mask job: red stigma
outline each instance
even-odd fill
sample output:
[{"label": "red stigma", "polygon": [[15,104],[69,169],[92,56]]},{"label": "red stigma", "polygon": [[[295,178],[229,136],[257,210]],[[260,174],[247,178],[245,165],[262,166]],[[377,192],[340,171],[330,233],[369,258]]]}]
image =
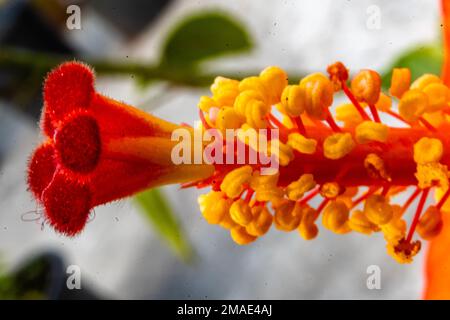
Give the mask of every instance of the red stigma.
[{"label": "red stigma", "polygon": [[54,138],[55,140],[55,145],[59,158],[64,165],[66,167],[76,172],[86,173],[92,171],[96,166],[99,160],[101,148],[100,134],[97,122],[92,116],[85,114],[76,115],[64,123],[61,128],[57,130]]},{"label": "red stigma", "polygon": [[51,119],[54,123],[70,112],[75,109],[88,107],[94,94],[94,77],[92,71],[88,67],[83,64],[75,62],[68,62],[61,65],[50,73],[47,78],[44,85],[44,100]]},{"label": "red stigma", "polygon": [[42,193],[52,180],[56,167],[54,156],[54,149],[51,143],[45,143],[38,147],[35,151],[30,160],[28,168],[28,184],[30,188],[36,199],[41,200]]},{"label": "red stigma", "polygon": [[84,227],[87,221],[91,207],[91,194],[88,188],[82,184],[67,177],[63,174],[56,174],[52,181],[42,194],[42,199],[46,212],[46,217],[49,223],[59,232],[69,236],[73,236],[80,232]]}]

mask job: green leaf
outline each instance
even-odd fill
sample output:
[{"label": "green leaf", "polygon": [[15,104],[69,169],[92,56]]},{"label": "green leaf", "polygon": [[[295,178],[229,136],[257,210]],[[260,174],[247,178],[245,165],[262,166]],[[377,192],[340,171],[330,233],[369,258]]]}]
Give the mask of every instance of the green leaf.
[{"label": "green leaf", "polygon": [[163,47],[162,54],[162,64],[165,65],[187,69],[194,67],[199,62],[210,58],[232,53],[242,52],[250,49],[252,46],[249,35],[243,26],[231,17],[221,12],[210,11],[199,13],[189,16],[184,19],[174,27],[167,38]]},{"label": "green leaf", "polygon": [[177,255],[185,261],[189,261],[193,256],[193,251],[191,246],[182,231],[181,227],[162,193],[157,189],[152,189],[138,194],[134,198],[139,207],[159,234],[169,245]]},{"label": "green leaf", "polygon": [[417,47],[407,51],[398,57],[390,67],[389,72],[383,75],[383,84],[385,87],[389,87],[392,74],[392,68],[401,67],[410,68],[412,75],[412,82],[420,76],[426,73],[432,73],[438,75],[441,73],[441,67],[443,62],[442,45],[428,45],[426,46]]}]

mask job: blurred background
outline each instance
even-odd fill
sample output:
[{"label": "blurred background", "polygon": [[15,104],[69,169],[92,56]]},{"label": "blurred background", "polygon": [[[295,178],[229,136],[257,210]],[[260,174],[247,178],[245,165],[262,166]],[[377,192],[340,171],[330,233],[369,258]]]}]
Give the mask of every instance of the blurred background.
[{"label": "blurred background", "polygon": [[[208,94],[208,85],[217,74],[238,78],[257,73],[267,65],[279,65],[295,77],[311,72],[324,71],[328,64],[341,59],[353,72],[365,67],[378,70],[388,77],[389,66],[410,66],[414,75],[425,71],[439,73],[441,59],[439,2],[435,0],[294,0],[272,1],[242,0],[88,0],[84,1],[42,0],[0,0],[0,298],[35,298],[68,299],[87,298],[150,299],[417,299],[421,297],[424,252],[410,265],[399,265],[386,254],[382,235],[366,236],[354,233],[341,237],[321,229],[318,239],[307,243],[295,233],[282,233],[272,229],[269,234],[248,246],[236,246],[225,230],[207,224],[198,210],[197,199],[200,191],[170,186],[96,208],[84,232],[78,237],[70,239],[57,234],[39,219],[39,210],[27,189],[25,177],[28,157],[41,138],[37,124],[42,104],[41,87],[44,75],[59,62],[75,58],[90,64],[97,70],[97,91],[174,122],[193,123],[197,118],[196,106],[199,96]],[[369,290],[366,285],[369,265],[378,265],[381,271],[381,290]],[[82,290],[67,290],[67,266],[79,266]]]}]

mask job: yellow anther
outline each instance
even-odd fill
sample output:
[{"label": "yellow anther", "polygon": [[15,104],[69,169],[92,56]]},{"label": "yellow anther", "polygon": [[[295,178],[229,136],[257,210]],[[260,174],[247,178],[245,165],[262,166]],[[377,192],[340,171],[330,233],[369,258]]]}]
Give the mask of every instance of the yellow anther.
[{"label": "yellow anther", "polygon": [[443,146],[442,142],[438,139],[434,138],[423,137],[418,141],[414,144],[414,161],[419,164],[422,164],[435,162],[439,162],[443,154]]},{"label": "yellow anther", "polygon": [[213,83],[210,88],[213,95],[213,99],[218,102],[222,106],[232,106],[236,97],[239,93],[238,85],[239,87],[239,81],[222,77],[216,77]]},{"label": "yellow anther", "polygon": [[351,133],[336,133],[329,136],[324,140],[323,144],[324,156],[327,158],[335,160],[343,157],[352,151],[355,146],[355,142],[354,142]]},{"label": "yellow anther", "polygon": [[238,224],[242,226],[246,226],[247,225],[252,221],[253,217],[251,210],[251,209],[248,203],[242,199],[237,199],[239,200],[234,201],[231,206],[230,209],[230,215],[233,220],[234,221]]},{"label": "yellow anther", "polygon": [[285,71],[278,67],[274,66],[271,66],[266,68],[260,73],[260,77],[264,84],[267,89],[268,97],[269,99],[268,104],[274,104],[280,101],[281,96],[284,88],[288,85],[288,77]]},{"label": "yellow anther", "polygon": [[427,95],[429,103],[425,111],[426,112],[433,112],[438,111],[442,109],[447,106],[450,99],[450,92],[449,88],[445,85],[440,83],[433,83],[426,86],[422,91]]},{"label": "yellow anther", "polygon": [[382,92],[381,91],[380,96],[376,104],[375,105],[376,108],[381,111],[386,112],[390,110],[392,105],[392,99],[388,96]]},{"label": "yellow anther", "polygon": [[347,233],[351,231],[350,227],[348,226],[349,210],[347,206],[343,202],[339,201],[333,201],[324,209],[323,213],[322,222],[323,226],[333,232],[338,234],[342,234]]},{"label": "yellow anther", "polygon": [[371,233],[379,231],[379,229],[377,225],[369,221],[363,211],[359,210],[354,210],[356,211],[353,211],[348,222],[349,227],[354,231],[368,235],[372,234]]},{"label": "yellow anther", "polygon": [[250,181],[250,187],[254,190],[256,190],[262,187],[272,187],[276,186],[279,178],[279,172],[269,175],[263,175],[258,171],[254,171]]},{"label": "yellow anther", "polygon": [[215,100],[207,96],[202,96],[198,104],[198,108],[205,112],[209,112],[209,110],[213,107],[218,107],[219,105]]},{"label": "yellow anther", "polygon": [[299,133],[291,133],[288,137],[287,145],[288,145],[293,149],[301,153],[306,154],[314,154],[316,150],[317,145],[317,141],[314,139],[305,137]]},{"label": "yellow anther", "polygon": [[336,120],[344,122],[344,127],[353,127],[357,125],[363,121],[363,119],[360,114],[352,103],[346,103],[336,107],[336,117],[335,115]]},{"label": "yellow anther", "polygon": [[391,81],[391,85],[389,91],[389,93],[393,96],[398,97],[396,98],[401,99],[402,96],[409,88],[411,80],[411,71],[407,68],[394,68],[392,74]]},{"label": "yellow anther", "polygon": [[343,191],[340,185],[336,182],[328,182],[323,184],[322,184],[320,188],[320,194],[324,197],[329,199],[333,199],[335,198]]},{"label": "yellow anther", "polygon": [[277,186],[278,179],[279,173],[274,174],[270,175],[262,175],[256,171],[253,175],[250,181],[250,187],[257,192],[255,197],[257,201],[273,201],[277,199],[282,198],[284,194],[283,190]]},{"label": "yellow anther", "polygon": [[[294,127],[294,126],[293,122],[289,116],[283,115],[282,114],[282,119],[281,121],[283,125],[287,128],[289,128],[289,129]],[[281,103],[280,103],[276,105],[276,107],[281,106]],[[281,109],[280,112],[282,112]]]},{"label": "yellow anther", "polygon": [[270,155],[274,155],[277,160],[281,166],[286,166],[294,159],[294,155],[293,150],[288,144],[283,143],[279,140],[274,139],[269,142],[270,154]]},{"label": "yellow anther", "polygon": [[412,122],[416,121],[425,111],[428,107],[429,104],[427,95],[421,91],[417,89],[412,89],[414,90],[409,90],[405,92],[400,100],[398,108],[399,108],[399,112],[402,117],[406,120]]},{"label": "yellow anther", "polygon": [[234,107],[241,115],[245,116],[247,108],[253,100],[264,102],[264,96],[260,93],[254,90],[245,90],[238,95],[234,103]]},{"label": "yellow anther", "polygon": [[250,243],[256,240],[258,238],[254,236],[249,234],[246,230],[246,228],[241,226],[238,226],[231,229],[230,234],[232,238],[235,242],[236,243],[240,245],[245,245]]},{"label": "yellow anther", "polygon": [[374,104],[378,101],[381,90],[381,79],[380,75],[376,72],[372,70],[362,70],[352,79],[351,84],[351,88],[353,93],[358,100],[365,102],[369,104]]},{"label": "yellow anther", "polygon": [[397,205],[392,206],[393,211],[393,215],[392,219],[388,223],[381,226],[381,231],[382,231],[387,242],[396,244],[400,240],[405,237],[407,228],[407,223],[402,217],[403,211],[401,207]]},{"label": "yellow anther", "polygon": [[422,90],[427,86],[430,84],[435,83],[442,83],[442,80],[437,76],[433,74],[424,74],[415,80],[411,85],[410,89],[415,89]]},{"label": "yellow anther", "polygon": [[368,172],[369,176],[375,179],[380,179],[380,178],[391,182],[391,178],[386,169],[385,166],[383,159],[375,153],[371,153],[366,156],[366,157],[364,161],[364,166]]},{"label": "yellow anther", "polygon": [[353,203],[353,197],[358,194],[358,187],[346,187],[343,192],[339,194],[335,199],[343,202],[350,208],[352,207]]},{"label": "yellow anther", "polygon": [[380,226],[389,223],[393,216],[393,210],[391,205],[390,205],[385,197],[381,195],[376,194],[368,197],[365,203],[364,208],[364,213],[368,219],[370,221],[375,224]]},{"label": "yellow anther", "polygon": [[418,164],[417,169],[415,175],[418,181],[418,186],[423,189],[428,188],[433,186],[437,186],[442,188],[447,189],[449,185],[448,176],[448,171],[447,166],[439,163],[433,162],[434,163]]},{"label": "yellow anther", "polygon": [[295,201],[299,200],[303,197],[304,193],[312,189],[316,186],[316,183],[312,174],[303,174],[298,180],[291,183],[286,187],[286,193],[289,199]]},{"label": "yellow anther", "polygon": [[274,219],[275,227],[279,230],[289,232],[297,228],[301,221],[302,217],[302,213],[301,206],[292,201],[286,200],[285,201],[281,201],[281,203],[277,205],[273,204],[274,212],[275,210]]},{"label": "yellow anther", "polygon": [[259,136],[258,131],[246,123],[244,123],[241,127],[241,128],[236,131],[236,135],[239,140],[247,145],[253,149],[253,150],[258,151],[258,146]]},{"label": "yellow anther", "polygon": [[442,211],[435,206],[430,206],[422,216],[419,221],[417,227],[417,231],[423,240],[430,240],[437,236],[441,231],[443,226],[442,215]]},{"label": "yellow anther", "polygon": [[385,142],[387,141],[389,131],[389,127],[381,123],[374,122],[370,121],[364,121],[356,127],[355,132],[355,137],[357,142],[361,144],[367,143],[372,141]]},{"label": "yellow anther", "polygon": [[280,188],[275,186],[271,187],[267,186],[263,187],[261,187],[256,190],[256,196],[255,196],[257,201],[265,202],[266,201],[274,201],[283,197],[284,195],[283,189]]},{"label": "yellow anther", "polygon": [[222,107],[218,113],[216,120],[216,127],[224,132],[225,132],[226,129],[239,129],[244,122],[244,119],[234,108],[230,107]]},{"label": "yellow anther", "polygon": [[240,81],[239,86],[239,92],[243,92],[248,90],[257,92],[262,98],[264,102],[269,104],[269,101],[268,90],[264,82],[260,77],[256,76],[251,76],[253,77],[247,77]]},{"label": "yellow anther", "polygon": [[226,199],[224,193],[220,192],[215,192],[213,191],[204,195],[200,195],[198,198],[198,202],[200,207],[200,211],[208,223],[213,224],[219,224],[224,218],[228,212],[231,205],[232,200]]},{"label": "yellow anther", "polygon": [[240,195],[244,189],[244,185],[250,182],[252,174],[252,167],[247,165],[233,170],[228,173],[223,180],[220,186],[221,190],[226,193],[229,198],[234,198]]},{"label": "yellow anther", "polygon": [[319,230],[316,224],[314,223],[309,225],[304,224],[300,224],[300,225],[298,229],[299,233],[302,237],[303,239],[307,240],[311,240],[317,237]]},{"label": "yellow anther", "polygon": [[303,206],[302,209],[302,219],[298,229],[300,235],[306,240],[311,240],[315,238],[317,236],[318,232],[318,228],[315,222],[319,216],[319,212],[316,210],[308,206]]},{"label": "yellow anther", "polygon": [[[234,228],[239,226],[231,217],[230,213],[228,211],[223,218],[219,225],[225,229],[230,230]],[[233,201],[231,200],[230,206]]]},{"label": "yellow anther", "polygon": [[281,99],[282,110],[289,116],[300,116],[304,112],[305,108],[305,95],[303,89],[298,85],[290,85],[285,87],[282,94]]},{"label": "yellow anther", "polygon": [[300,82],[300,86],[305,94],[305,109],[308,114],[312,117],[321,120],[326,118],[328,114],[328,109],[333,102],[334,87],[332,82],[324,75],[320,73],[315,73],[303,78]]},{"label": "yellow anther", "polygon": [[396,261],[403,264],[407,263],[411,263],[413,261],[413,257],[420,251],[421,247],[421,241],[408,242],[402,239],[396,243],[387,243],[387,250],[388,254],[392,256]]},{"label": "yellow anther", "polygon": [[248,226],[247,224],[246,230],[250,235],[257,236],[261,236],[268,232],[271,226],[273,221],[273,217],[265,206],[256,206],[252,208],[253,219]]},{"label": "yellow anther", "polygon": [[269,111],[268,106],[266,104],[259,100],[254,100],[250,101],[246,108],[245,113],[246,122],[252,127],[256,129],[263,129],[267,127],[267,123],[266,118],[265,118]]}]

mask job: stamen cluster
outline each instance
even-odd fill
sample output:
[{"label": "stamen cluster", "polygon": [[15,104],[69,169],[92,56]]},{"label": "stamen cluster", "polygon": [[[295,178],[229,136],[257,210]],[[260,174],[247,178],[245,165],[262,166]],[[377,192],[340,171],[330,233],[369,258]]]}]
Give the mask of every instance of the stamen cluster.
[{"label": "stamen cluster", "polygon": [[[448,166],[450,159],[445,151],[450,142],[444,132],[450,128],[448,120],[450,91],[437,76],[426,74],[411,83],[411,72],[406,68],[393,69],[389,92],[382,92],[381,76],[373,70],[362,70],[349,79],[349,72],[341,62],[328,66],[327,74],[317,73],[306,76],[297,84],[289,84],[287,74],[279,67],[268,67],[258,75],[240,81],[218,77],[211,87],[212,96],[202,96],[198,105],[204,129],[216,128],[223,132],[227,129],[279,129],[278,150],[270,149],[272,144],[269,136],[269,154],[276,154],[280,167],[279,171],[271,175],[263,175],[260,166],[250,164],[239,166],[217,165],[213,178],[198,183],[197,187],[212,186],[212,191],[199,197],[200,210],[207,221],[229,230],[234,241],[239,244],[249,244],[266,233],[273,224],[277,230],[288,232],[296,230],[306,241],[315,238],[319,231],[317,223],[320,218],[325,229],[338,234],[356,232],[368,235],[381,231],[387,243],[387,252],[401,263],[408,263],[420,251],[420,240],[413,240],[415,232],[425,241],[437,236],[442,228],[442,208],[449,195],[448,180]],[[350,101],[336,107],[335,118],[330,111],[335,94],[344,93]],[[403,215],[418,196],[419,201],[409,229]],[[423,210],[430,190],[437,190],[441,196],[438,203]],[[392,199],[401,193],[411,192],[409,186],[414,188],[409,198],[403,205],[393,204]],[[404,123],[403,127],[391,127],[381,122],[381,115],[391,117]],[[320,197],[319,206],[313,207],[310,201]],[[249,146],[261,153],[258,143]]]}]

